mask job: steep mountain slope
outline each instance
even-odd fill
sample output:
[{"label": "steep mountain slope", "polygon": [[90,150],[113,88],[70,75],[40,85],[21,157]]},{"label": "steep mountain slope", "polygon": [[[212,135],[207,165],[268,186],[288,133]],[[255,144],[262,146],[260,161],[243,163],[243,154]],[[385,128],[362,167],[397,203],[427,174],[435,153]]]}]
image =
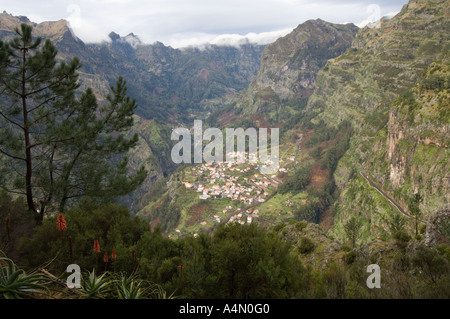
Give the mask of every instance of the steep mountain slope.
[{"label": "steep mountain slope", "polygon": [[[151,173],[143,188],[125,202],[145,216],[152,216],[152,210],[169,211],[172,216],[167,229],[175,228],[183,211],[190,213],[222,208],[217,203],[200,206],[197,194],[190,194],[181,183],[186,176],[191,177],[186,170],[169,178],[169,186],[159,185],[155,191],[147,192],[153,183],[174,171],[176,166],[170,160],[170,129],[179,123],[192,124],[192,119],[204,118],[209,112],[232,100],[228,99],[252,80],[251,84],[237,96],[232,107],[213,115],[216,126],[277,126],[282,129],[281,154],[282,166],[287,170],[277,177],[285,181],[297,175],[291,160],[295,157],[302,171],[310,172],[300,191],[292,195],[271,193],[262,210],[278,218],[303,218],[320,222],[324,208],[330,225],[334,221],[330,234],[340,241],[345,241],[344,225],[355,215],[362,223],[363,240],[387,236],[387,225],[398,210],[374,186],[383,191],[408,213],[408,200],[417,192],[425,198],[420,206],[423,220],[449,201],[449,63],[449,1],[434,1],[416,0],[406,5],[398,15],[389,20],[383,19],[379,24],[359,30],[353,24],[337,25],[318,20],[304,22],[288,35],[265,48],[248,45],[240,48],[212,47],[203,50],[193,49],[175,50],[160,43],[143,47],[133,33],[123,38],[111,32],[111,42],[95,45],[86,45],[74,37],[62,21],[47,24],[45,31],[57,42],[62,58],[78,54],[85,63],[82,76],[83,86],[92,86],[101,97],[118,74],[134,80],[129,82],[129,94],[137,99],[140,106],[136,119],[135,131],[141,135],[140,147],[132,156],[132,163],[145,162]],[[27,19],[1,16],[0,32],[2,37],[10,35],[10,25]],[[332,197],[338,200],[331,210]],[[414,223],[408,218],[407,229]],[[318,202],[321,207],[319,214],[316,210]],[[260,55],[260,70],[256,76]]]},{"label": "steep mountain slope", "polygon": [[[298,156],[298,166],[310,182],[305,182],[301,190],[297,188],[295,194],[276,194],[277,185],[262,177],[256,167],[242,165],[231,171],[219,165],[220,176],[208,178],[210,168],[206,165],[182,169],[172,175],[165,187],[160,187],[160,197],[153,197],[137,214],[153,223],[161,223],[163,231],[171,235],[194,233],[200,231],[211,232],[222,222],[232,219],[247,210],[253,210],[257,205],[261,215],[253,217],[268,226],[295,217],[301,216],[309,221],[319,221],[321,213],[329,207],[333,183],[331,173],[323,161],[306,154],[317,146],[311,141],[312,133],[306,131],[304,141],[309,141],[309,145],[302,143],[302,153]],[[280,143],[280,170],[277,179],[285,181],[292,179],[286,183],[298,186],[292,161],[297,151],[296,136],[298,129],[287,132],[295,123],[288,124],[282,119],[296,119],[292,115],[299,116],[316,84],[316,76],[318,71],[330,57],[335,57],[349,48],[358,28],[352,24],[337,25],[319,20],[311,20],[300,25],[288,35],[270,44],[264,49],[260,69],[256,78],[247,89],[239,93],[234,102],[229,107],[214,114],[210,118],[209,125],[219,127],[267,127],[268,123],[279,126],[283,132]],[[338,153],[347,138],[348,128],[343,124],[344,132],[336,132],[321,144],[324,152],[331,148]],[[213,189],[220,193],[216,199],[206,199],[198,195]],[[312,208],[299,213],[300,208],[304,203]],[[303,188],[310,183],[311,197]],[[259,196],[255,193],[262,189],[265,196]],[[194,184],[188,190],[183,183]],[[261,188],[257,185],[266,185]]]},{"label": "steep mountain slope", "polygon": [[340,238],[344,237],[343,226],[351,216],[357,216],[364,222],[363,231],[366,238],[382,236],[386,234],[387,223],[397,211],[391,204],[362,178],[359,172],[363,171],[382,189],[408,211],[408,200],[417,192],[425,198],[420,206],[424,220],[432,213],[449,201],[450,188],[449,133],[449,59],[450,39],[448,31],[450,24],[450,1],[427,1],[417,0],[405,5],[399,14],[390,20],[382,20],[379,28],[364,28],[357,35],[350,49],[340,56],[329,61],[319,73],[317,80],[318,86],[308,102],[307,111],[318,114],[313,121],[321,120],[336,125],[345,120],[350,120],[355,130],[349,149],[339,163],[334,177],[341,191],[333,233]]},{"label": "steep mountain slope", "polygon": [[[316,20],[309,20],[301,24],[290,33],[271,44],[267,45],[262,54],[261,65],[256,78],[250,85],[248,89],[242,92],[236,105],[236,109],[243,109],[243,114],[253,114],[257,113],[266,114],[271,120],[280,120],[284,117],[288,118],[289,114],[293,112],[302,99],[309,97],[316,87],[316,76],[320,68],[324,66],[328,59],[338,56],[344,52],[350,46],[358,29],[354,24],[340,25],[329,23],[318,19]],[[287,104],[287,100],[294,101],[294,110]]]},{"label": "steep mountain slope", "polygon": [[128,80],[129,95],[137,100],[139,107],[136,113],[148,119],[156,118],[171,123],[190,122],[192,117],[203,118],[211,111],[223,104],[227,99],[238,91],[247,87],[258,71],[261,53],[264,46],[247,43],[238,47],[210,45],[202,50],[194,48],[174,49],[157,42],[151,45],[142,44],[137,36],[132,34],[123,37],[113,32],[109,34],[111,41],[95,44],[85,44],[74,35],[65,20],[35,24],[25,17],[15,17],[5,13],[0,13],[0,38],[4,39],[14,37],[14,29],[22,23],[34,25],[34,35],[50,39],[56,45],[61,59],[68,59],[77,55],[83,63],[82,74],[80,80],[83,86],[92,86],[101,98],[106,89],[121,75]]},{"label": "steep mountain slope", "polygon": [[263,46],[248,43],[238,47],[209,46],[202,50],[191,48],[180,50],[164,46],[161,42],[145,46],[134,33],[123,37],[113,32],[109,35],[112,41],[96,44],[85,44],[74,35],[65,20],[35,24],[25,17],[15,17],[6,13],[0,13],[0,36],[2,40],[10,39],[16,35],[14,29],[25,23],[33,25],[35,35],[52,40],[58,50],[58,57],[67,60],[75,56],[79,57],[83,65],[80,71],[81,90],[91,87],[101,103],[120,74],[127,81],[128,95],[136,100],[138,107],[136,111],[136,124],[132,133],[137,132],[140,138],[139,148],[132,152],[130,160],[132,166],[139,167],[139,163],[144,163],[149,173],[149,177],[138,191],[124,200],[130,207],[135,207],[154,182],[175,170],[176,166],[170,159],[171,140],[170,135],[173,127],[192,123],[192,119],[204,118],[212,111],[220,107],[240,90],[248,86],[249,82],[256,76]]},{"label": "steep mountain slope", "polygon": [[[331,209],[316,217],[316,222],[327,220],[327,228],[334,224],[329,233],[342,242],[347,238],[343,226],[355,215],[361,222],[362,241],[388,236],[388,223],[398,214],[406,219],[406,228],[412,231],[414,227],[408,204],[416,192],[424,197],[419,206],[423,222],[450,200],[449,122],[449,53],[450,1],[410,1],[393,19],[382,19],[379,23],[360,29],[346,51],[331,59],[330,42],[313,39],[323,44],[322,50],[330,53],[329,60],[324,59],[322,66],[294,58],[300,56],[316,57],[317,50],[308,51],[309,45],[302,45],[304,38],[295,35],[308,26],[337,28],[321,21],[312,21],[298,27],[294,32],[266,47],[263,53],[260,71],[247,90],[242,91],[233,110],[219,116],[217,123],[224,125],[264,126],[268,123],[279,126],[284,134],[281,139],[281,158],[286,159],[294,154],[309,173],[301,202],[295,218],[301,218],[309,199],[321,188],[312,187],[318,181],[327,181],[338,186],[331,194],[337,200]],[[348,142],[329,139],[342,129],[348,130],[348,122],[353,128],[353,136]],[[278,195],[265,204],[277,212],[290,211],[279,204],[287,199]],[[313,78],[307,70],[321,69]],[[301,39],[294,50],[295,39]],[[294,172],[288,171],[288,178],[292,177]],[[309,65],[305,71],[303,65]],[[322,201],[329,199],[317,198]]]}]

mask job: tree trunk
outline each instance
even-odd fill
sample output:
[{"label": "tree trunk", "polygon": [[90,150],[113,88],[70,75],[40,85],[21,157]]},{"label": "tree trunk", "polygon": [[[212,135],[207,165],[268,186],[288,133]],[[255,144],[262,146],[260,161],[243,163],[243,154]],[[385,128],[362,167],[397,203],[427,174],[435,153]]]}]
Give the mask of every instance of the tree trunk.
[{"label": "tree trunk", "polygon": [[28,124],[28,110],[27,105],[26,82],[26,53],[28,52],[28,48],[24,47],[22,49],[23,56],[22,57],[23,66],[22,64],[22,90],[21,95],[24,126],[23,126],[25,146],[26,172],[25,181],[26,193],[26,197],[28,209],[36,214],[35,216],[36,224],[38,225],[42,224],[43,216],[43,212],[38,212],[35,205],[33,198],[32,180],[33,172],[32,162],[31,145],[30,134]]},{"label": "tree trunk", "polygon": [[416,215],[415,218],[415,228],[416,238],[418,234],[418,215]]},{"label": "tree trunk", "polygon": [[[29,48],[23,47],[22,49],[23,55],[22,62],[23,60],[22,73],[22,90],[21,95],[23,112],[24,130],[25,149],[26,167],[26,175],[25,179],[26,185],[26,197],[27,201],[28,209],[34,212],[39,215],[37,211],[33,200],[32,179],[32,162],[31,147],[30,135],[28,125],[28,112],[27,105],[26,82],[26,54]],[[42,218],[36,217],[37,224],[41,220],[42,222]]]}]

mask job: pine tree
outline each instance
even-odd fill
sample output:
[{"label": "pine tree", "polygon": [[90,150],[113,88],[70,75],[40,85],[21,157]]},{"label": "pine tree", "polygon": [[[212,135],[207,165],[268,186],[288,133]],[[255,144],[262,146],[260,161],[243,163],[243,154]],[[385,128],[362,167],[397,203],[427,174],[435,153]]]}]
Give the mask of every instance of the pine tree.
[{"label": "pine tree", "polygon": [[406,223],[406,220],[400,214],[396,213],[392,215],[388,223],[391,234],[393,235],[399,232],[404,231],[404,227]]},{"label": "pine tree", "polygon": [[415,193],[413,197],[409,199],[408,206],[410,214],[414,217],[415,225],[415,235],[418,236],[418,227],[419,219],[422,215],[419,204],[423,201],[423,197],[418,193]]},{"label": "pine tree", "polygon": [[29,210],[36,212],[37,222],[41,221],[46,211],[54,209],[64,210],[68,201],[85,196],[100,198],[111,198],[126,194],[136,188],[146,178],[146,171],[142,168],[132,175],[127,172],[127,160],[124,156],[128,150],[136,145],[138,136],[127,137],[127,132],[133,124],[133,112],[137,104],[126,95],[126,83],[120,76],[115,87],[111,87],[112,95],[108,95],[106,105],[98,105],[96,98],[91,89],[88,89],[79,96],[78,70],[82,67],[79,58],[74,58],[68,63],[57,60],[57,51],[49,39],[42,44],[42,38],[32,38],[32,27],[23,23],[20,30],[16,29],[17,37],[8,42],[0,41],[0,162],[2,167],[0,185],[9,192],[25,196]]},{"label": "pine tree", "polygon": [[360,220],[354,216],[345,224],[344,225],[344,230],[348,238],[351,242],[352,244],[352,248],[355,248],[357,240],[358,240],[361,234],[361,228],[362,224]]}]

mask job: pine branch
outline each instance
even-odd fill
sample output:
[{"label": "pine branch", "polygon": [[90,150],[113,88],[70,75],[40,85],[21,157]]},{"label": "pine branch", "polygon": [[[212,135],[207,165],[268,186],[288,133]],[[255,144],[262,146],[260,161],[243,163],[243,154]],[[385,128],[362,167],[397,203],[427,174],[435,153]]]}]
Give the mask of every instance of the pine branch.
[{"label": "pine branch", "polygon": [[1,153],[5,155],[10,158],[18,160],[25,161],[26,163],[26,159],[21,157],[12,155],[5,151],[0,148],[0,153]]},{"label": "pine branch", "polygon": [[6,192],[18,195],[26,195],[26,192],[16,190],[7,188],[6,186],[2,185],[0,185],[0,188],[6,191]]},{"label": "pine branch", "polygon": [[15,90],[11,87],[10,86],[9,84],[4,81],[2,81],[2,83],[5,87],[5,91],[7,89],[9,91],[18,96],[22,97],[22,93],[19,92]]},{"label": "pine branch", "polygon": [[65,74],[63,74],[65,75],[53,82],[51,82],[48,85],[36,90],[26,93],[25,96],[35,95],[36,94],[42,92],[51,88],[62,82],[65,79],[69,77],[69,75]]},{"label": "pine branch", "polygon": [[8,117],[1,111],[0,110],[0,114],[5,120],[14,125],[17,126],[23,130],[26,128],[21,124],[13,120]]}]

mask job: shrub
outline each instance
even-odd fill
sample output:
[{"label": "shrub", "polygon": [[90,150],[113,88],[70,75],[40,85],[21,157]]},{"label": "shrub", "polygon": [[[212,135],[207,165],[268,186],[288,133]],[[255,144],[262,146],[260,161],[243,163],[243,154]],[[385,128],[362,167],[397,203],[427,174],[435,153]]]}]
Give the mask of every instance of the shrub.
[{"label": "shrub", "polygon": [[83,293],[83,297],[87,299],[100,299],[105,298],[110,295],[112,289],[111,285],[112,281],[107,277],[107,273],[103,273],[103,274],[99,276],[95,274],[95,269],[89,273],[88,278],[82,281],[81,292]]},{"label": "shrub", "polygon": [[397,231],[393,234],[393,238],[395,239],[396,244],[400,249],[404,250],[407,246],[411,238],[407,232],[403,231]]},{"label": "shrub", "polygon": [[306,229],[307,223],[303,221],[299,222],[296,222],[295,227],[298,231],[302,231],[305,227]]},{"label": "shrub", "polygon": [[301,254],[308,254],[314,251],[314,250],[316,246],[313,241],[306,237],[302,237],[299,245],[298,250]]},{"label": "shrub", "polygon": [[424,276],[436,284],[443,275],[449,274],[449,266],[448,259],[440,253],[440,251],[436,249],[429,248],[423,245],[420,245],[415,255],[412,259],[413,265],[422,270]]},{"label": "shrub", "polygon": [[345,254],[343,258],[345,262],[345,263],[349,265],[354,263],[357,257],[357,253],[355,251],[351,251],[346,254]]},{"label": "shrub", "polygon": [[[64,232],[63,239],[56,223],[56,216],[52,216],[44,220],[42,225],[37,227],[34,235],[23,238],[20,250],[23,255],[23,263],[30,267],[36,267],[42,264],[49,263],[48,268],[49,272],[63,272],[69,264],[76,263],[83,269],[91,269],[95,267],[102,270],[106,270],[110,267],[114,267],[116,271],[132,271],[136,265],[132,257],[132,250],[143,234],[149,227],[147,223],[137,218],[130,219],[128,208],[116,205],[107,205],[96,207],[84,207],[72,210],[64,214],[67,223],[67,227]],[[106,254],[110,257],[114,247],[116,258],[104,262],[102,257]],[[93,253],[93,242],[98,240],[101,252]]]}]

